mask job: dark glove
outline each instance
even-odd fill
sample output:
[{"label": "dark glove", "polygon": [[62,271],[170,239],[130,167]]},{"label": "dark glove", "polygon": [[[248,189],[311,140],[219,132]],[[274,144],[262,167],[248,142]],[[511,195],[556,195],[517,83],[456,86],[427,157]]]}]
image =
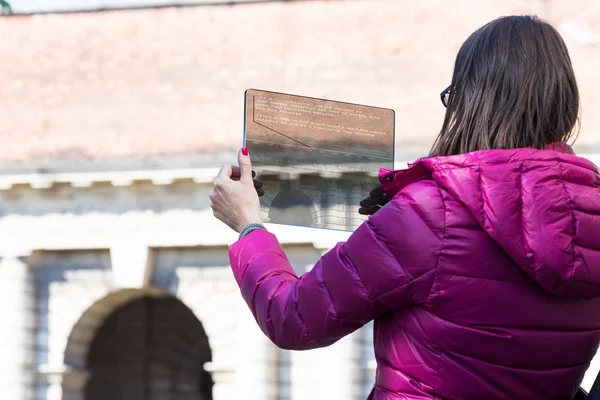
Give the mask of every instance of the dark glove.
[{"label": "dark glove", "polygon": [[359,214],[364,215],[372,215],[376,212],[388,202],[388,199],[381,185],[379,185],[370,192],[368,197],[364,199],[360,202]]},{"label": "dark glove", "polygon": [[263,183],[260,181],[256,179],[253,179],[256,177],[256,173],[253,169],[252,174],[254,186],[256,190],[259,197],[263,196],[265,193],[264,189],[263,188]]}]

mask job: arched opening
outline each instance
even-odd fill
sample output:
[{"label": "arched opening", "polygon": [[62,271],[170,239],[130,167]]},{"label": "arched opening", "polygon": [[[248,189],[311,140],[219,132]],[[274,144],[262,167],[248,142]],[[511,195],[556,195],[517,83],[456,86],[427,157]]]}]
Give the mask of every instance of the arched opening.
[{"label": "arched opening", "polygon": [[314,205],[310,198],[303,192],[299,190],[282,190],[273,200],[269,209],[269,221],[284,224],[306,226],[311,226],[316,222]]},{"label": "arched opening", "polygon": [[64,360],[71,370],[85,371],[85,379],[63,379],[63,399],[100,400],[110,399],[115,400],[212,400],[212,379],[203,366],[212,359],[208,338],[202,325],[193,312],[178,299],[161,290],[145,289],[121,291],[110,295],[95,304],[82,317],[70,335]]}]

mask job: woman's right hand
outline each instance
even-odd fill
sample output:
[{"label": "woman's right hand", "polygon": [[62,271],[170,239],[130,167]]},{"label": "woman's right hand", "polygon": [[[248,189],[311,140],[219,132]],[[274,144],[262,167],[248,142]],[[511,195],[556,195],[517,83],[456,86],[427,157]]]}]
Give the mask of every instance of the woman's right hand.
[{"label": "woman's right hand", "polygon": [[376,212],[388,202],[388,199],[381,185],[379,185],[370,192],[368,197],[364,199],[360,202],[359,214],[364,215],[372,215]]},{"label": "woman's right hand", "polygon": [[[255,179],[256,175],[256,171],[252,170],[252,175],[254,187],[256,190],[258,196],[261,197],[265,194],[262,181]],[[232,169],[233,173],[231,179],[234,180],[239,180],[240,178],[240,171],[238,166],[232,166]]]}]

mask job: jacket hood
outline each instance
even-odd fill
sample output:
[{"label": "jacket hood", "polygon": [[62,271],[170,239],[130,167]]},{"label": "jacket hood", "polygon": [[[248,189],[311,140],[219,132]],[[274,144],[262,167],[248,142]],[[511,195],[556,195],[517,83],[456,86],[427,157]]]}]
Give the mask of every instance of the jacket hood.
[{"label": "jacket hood", "polygon": [[514,262],[547,292],[556,296],[575,298],[589,298],[600,297],[600,178],[597,167],[587,160],[574,155],[567,145],[559,145],[551,149],[542,150],[528,149],[482,151],[455,156],[420,159],[401,177],[396,177],[392,171],[382,171],[381,180],[400,190],[400,181],[405,181],[404,186],[414,180],[433,179],[471,212],[480,225]]}]

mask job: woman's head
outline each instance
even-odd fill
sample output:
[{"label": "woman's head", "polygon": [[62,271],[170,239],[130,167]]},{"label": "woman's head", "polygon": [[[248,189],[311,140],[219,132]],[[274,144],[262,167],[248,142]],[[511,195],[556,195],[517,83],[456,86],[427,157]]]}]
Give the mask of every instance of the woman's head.
[{"label": "woman's head", "polygon": [[579,109],[579,93],[567,48],[560,35],[551,25],[532,16],[511,16],[494,20],[473,33],[465,42],[458,53],[448,97],[447,111],[442,129],[431,151],[431,156],[445,156],[486,149],[541,148],[556,142],[567,141],[573,134],[578,123]]}]

